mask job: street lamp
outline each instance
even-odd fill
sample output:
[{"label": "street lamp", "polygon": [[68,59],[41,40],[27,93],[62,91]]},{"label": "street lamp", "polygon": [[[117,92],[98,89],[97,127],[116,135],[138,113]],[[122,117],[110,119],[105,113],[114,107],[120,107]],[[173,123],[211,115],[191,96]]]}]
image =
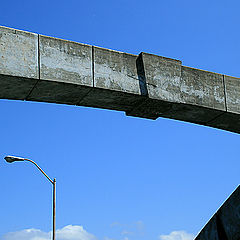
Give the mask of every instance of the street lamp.
[{"label": "street lamp", "polygon": [[53,187],[53,238],[51,239],[55,240],[55,236],[56,222],[56,181],[55,177],[54,180],[51,180],[43,170],[33,161],[29,159],[13,156],[7,156],[4,158],[8,163],[12,163],[18,161],[27,161],[33,163],[50,182],[52,183]]}]

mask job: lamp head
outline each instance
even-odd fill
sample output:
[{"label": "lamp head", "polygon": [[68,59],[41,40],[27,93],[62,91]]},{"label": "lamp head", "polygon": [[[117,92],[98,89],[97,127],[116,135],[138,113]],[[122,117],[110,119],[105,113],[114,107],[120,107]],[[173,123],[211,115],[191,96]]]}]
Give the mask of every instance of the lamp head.
[{"label": "lamp head", "polygon": [[24,161],[25,159],[20,157],[12,156],[6,156],[4,159],[9,163],[11,163],[17,161]]}]

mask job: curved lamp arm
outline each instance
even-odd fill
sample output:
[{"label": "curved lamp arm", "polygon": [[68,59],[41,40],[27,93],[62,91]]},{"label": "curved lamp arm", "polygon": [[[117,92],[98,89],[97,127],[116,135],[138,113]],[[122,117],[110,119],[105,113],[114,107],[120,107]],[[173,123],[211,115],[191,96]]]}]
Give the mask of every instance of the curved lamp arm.
[{"label": "curved lamp arm", "polygon": [[24,161],[28,161],[34,164],[42,173],[52,184],[54,184],[54,180],[53,182],[44,171],[33,161],[29,159],[24,158]]},{"label": "curved lamp arm", "polygon": [[4,159],[9,163],[11,163],[21,161],[28,161],[34,164],[50,182],[54,185],[55,180],[51,180],[45,172],[32,160],[25,158],[13,156],[6,156]]}]

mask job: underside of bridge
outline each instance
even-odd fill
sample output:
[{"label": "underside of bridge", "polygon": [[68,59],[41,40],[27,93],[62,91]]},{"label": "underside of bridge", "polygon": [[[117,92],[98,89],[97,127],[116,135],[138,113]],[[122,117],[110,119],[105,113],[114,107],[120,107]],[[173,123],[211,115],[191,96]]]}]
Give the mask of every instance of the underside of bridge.
[{"label": "underside of bridge", "polygon": [[152,119],[160,117],[175,119],[213,127],[240,133],[240,93],[240,79],[224,75],[183,66],[181,61],[145,53],[135,55],[50,37],[4,27],[0,27],[0,98],[76,105],[123,111],[129,116]]}]

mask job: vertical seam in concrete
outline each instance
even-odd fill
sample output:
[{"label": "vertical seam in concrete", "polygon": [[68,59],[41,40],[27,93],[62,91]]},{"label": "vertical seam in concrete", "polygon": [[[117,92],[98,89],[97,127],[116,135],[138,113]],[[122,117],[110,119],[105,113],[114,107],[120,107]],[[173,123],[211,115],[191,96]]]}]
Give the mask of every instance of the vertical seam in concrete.
[{"label": "vertical seam in concrete", "polygon": [[91,65],[92,71],[92,79],[93,83],[92,86],[87,93],[83,96],[77,101],[76,106],[77,106],[81,105],[81,101],[90,93],[95,86],[93,85],[95,85],[94,78],[94,47],[93,45],[91,49],[92,51],[92,61]]},{"label": "vertical seam in concrete", "polygon": [[39,81],[41,77],[40,72],[40,36],[38,33],[38,73]]},{"label": "vertical seam in concrete", "polygon": [[223,75],[223,85],[224,93],[225,107],[226,113],[228,111],[227,106],[227,101],[226,97],[227,99],[226,90],[225,79],[225,75]]},{"label": "vertical seam in concrete", "polygon": [[144,54],[140,53],[136,60],[136,65],[138,78],[140,91],[140,94],[145,96],[148,97],[149,95],[148,90],[146,77],[144,64],[143,55]]},{"label": "vertical seam in concrete", "polygon": [[139,100],[130,110],[126,111],[126,115],[132,116],[131,115],[133,112],[138,110],[143,104],[149,100],[149,96],[146,77],[145,71],[143,58],[143,54],[141,53],[140,53],[137,58],[136,61],[136,66],[138,78],[137,80],[139,81],[140,96],[143,98]]},{"label": "vertical seam in concrete", "polygon": [[28,98],[31,94],[36,86],[40,80],[40,36],[38,33],[37,38],[37,60],[38,74],[38,78],[33,86],[26,97],[25,100],[29,99]]},{"label": "vertical seam in concrete", "polygon": [[94,67],[94,46],[92,46],[92,75],[93,83],[93,87],[95,87],[95,80]]}]

